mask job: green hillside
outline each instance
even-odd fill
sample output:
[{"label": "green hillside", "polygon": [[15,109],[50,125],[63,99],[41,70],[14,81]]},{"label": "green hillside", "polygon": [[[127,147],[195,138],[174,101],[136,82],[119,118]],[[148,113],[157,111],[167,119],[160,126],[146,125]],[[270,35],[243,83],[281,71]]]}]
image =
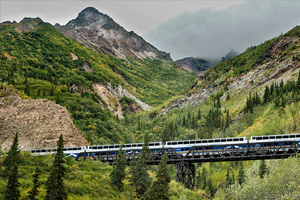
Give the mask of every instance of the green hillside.
[{"label": "green hillside", "polygon": [[108,111],[101,108],[100,103],[104,103],[100,97],[94,92],[93,83],[100,83],[104,85],[110,82],[112,86],[121,85],[143,101],[154,106],[160,104],[169,98],[187,89],[195,80],[195,75],[186,71],[177,68],[174,64],[153,60],[130,60],[130,63],[97,52],[87,48],[75,41],[66,37],[57,31],[50,25],[38,19],[26,19],[23,23],[1,24],[0,29],[0,42],[1,46],[0,53],[1,62],[0,73],[0,78],[2,82],[2,88],[6,85],[11,85],[23,93],[23,98],[46,98],[66,107],[73,116],[75,125],[84,133],[85,137],[90,144],[110,143],[133,142],[131,135],[127,130],[116,122],[118,120]]}]

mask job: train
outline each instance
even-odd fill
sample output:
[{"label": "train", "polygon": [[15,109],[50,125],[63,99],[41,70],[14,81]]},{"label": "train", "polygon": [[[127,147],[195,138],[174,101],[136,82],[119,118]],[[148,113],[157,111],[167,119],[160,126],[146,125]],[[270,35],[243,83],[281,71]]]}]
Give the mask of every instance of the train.
[{"label": "train", "polygon": [[[216,153],[220,151],[229,150],[227,151],[234,150],[236,151],[241,150],[245,150],[247,146],[252,146],[255,148],[260,148],[261,144],[267,147],[272,144],[273,150],[277,149],[284,150],[282,146],[283,142],[285,144],[284,148],[290,148],[289,144],[294,144],[295,142],[300,145],[300,134],[286,134],[284,135],[277,135],[255,136],[251,136],[250,141],[245,137],[223,138],[206,139],[196,140],[165,141],[165,143],[161,142],[150,142],[148,146],[152,154],[156,154],[159,150],[163,148],[167,150],[173,149],[178,155],[185,156],[190,152],[192,148],[200,153],[207,153],[212,154]],[[86,154],[87,157],[105,157],[105,159],[111,159],[116,156],[117,153],[121,146],[122,145],[122,149],[126,152],[126,157],[133,156],[138,156],[142,149],[144,143],[128,143],[130,144],[101,145],[90,146],[70,147],[65,147],[63,151],[66,156],[70,156],[74,158],[78,158],[78,156]],[[56,153],[56,148],[49,148],[47,149],[33,149],[29,151],[35,155],[43,155]],[[298,146],[296,150],[300,150]]]}]

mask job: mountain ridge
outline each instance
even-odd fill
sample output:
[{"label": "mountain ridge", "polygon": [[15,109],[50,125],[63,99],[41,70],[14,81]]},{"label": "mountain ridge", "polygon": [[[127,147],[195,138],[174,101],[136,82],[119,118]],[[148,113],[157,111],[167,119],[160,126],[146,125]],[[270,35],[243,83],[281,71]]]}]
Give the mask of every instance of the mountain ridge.
[{"label": "mountain ridge", "polygon": [[69,21],[65,26],[61,26],[57,24],[54,26],[57,30],[65,35],[70,38],[72,38],[82,43],[87,47],[94,50],[114,56],[118,58],[126,60],[127,57],[132,58],[138,58],[143,59],[148,58],[159,59],[167,61],[172,61],[170,54],[160,51],[155,47],[149,43],[144,40],[143,38],[132,31],[128,32],[111,18],[107,15],[100,12],[96,9],[92,7],[87,7],[78,14],[77,18]]}]

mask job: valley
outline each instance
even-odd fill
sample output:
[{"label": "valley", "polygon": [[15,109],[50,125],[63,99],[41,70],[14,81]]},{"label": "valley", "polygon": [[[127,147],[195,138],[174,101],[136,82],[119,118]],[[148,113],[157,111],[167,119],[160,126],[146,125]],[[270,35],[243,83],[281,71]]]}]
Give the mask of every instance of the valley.
[{"label": "valley", "polygon": [[[296,26],[286,33],[249,48],[237,55],[233,52],[229,53],[219,62],[213,65],[206,60],[191,57],[174,62],[168,53],[161,51],[133,32],[128,32],[111,18],[92,7],[88,7],[79,13],[77,18],[70,21],[64,26],[57,24],[53,26],[39,18],[25,18],[20,22],[1,22],[0,27],[0,139],[1,149],[0,172],[4,171],[3,163],[16,132],[19,132],[19,146],[21,150],[41,148],[54,148],[60,134],[64,135],[65,147],[133,143],[144,142],[146,134],[150,142],[177,140],[191,140],[215,138],[244,137],[300,133],[300,27]],[[175,181],[176,168],[169,164],[170,176],[169,199],[299,199],[298,185],[298,156],[284,160],[266,161],[266,171],[260,176],[261,161],[240,161],[209,163],[196,163],[196,187],[191,191]],[[110,187],[110,176],[114,167],[94,161],[78,161],[66,156],[66,169],[65,184],[70,199],[140,199],[130,181],[130,166],[126,170],[123,192]],[[50,163],[55,159],[52,155],[35,157],[23,151],[20,165],[21,199],[26,199],[32,179],[31,175],[38,164],[44,173],[41,178],[43,184],[47,178],[46,172],[50,170]],[[151,180],[155,180],[159,170],[157,166],[150,166],[147,172]],[[0,199],[4,198],[7,179],[0,177]],[[42,186],[39,199],[45,198],[46,188]]]}]

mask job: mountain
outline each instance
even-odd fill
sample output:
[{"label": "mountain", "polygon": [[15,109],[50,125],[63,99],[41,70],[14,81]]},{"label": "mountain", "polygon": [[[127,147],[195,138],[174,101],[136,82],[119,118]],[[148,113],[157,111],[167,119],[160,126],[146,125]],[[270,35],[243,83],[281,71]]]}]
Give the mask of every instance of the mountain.
[{"label": "mountain", "polygon": [[199,73],[206,71],[211,66],[209,62],[205,60],[200,58],[189,57],[185,58],[178,60],[174,61],[183,68],[189,71]]},{"label": "mountain", "polygon": [[[161,104],[172,97],[178,95],[189,87],[196,79],[195,75],[178,67],[175,63],[154,59],[133,59],[129,58],[125,61],[110,55],[93,50],[57,31],[52,25],[39,18],[24,18],[20,23],[12,22],[7,22],[0,24],[0,42],[1,46],[0,53],[0,87],[3,91],[10,85],[17,90],[17,94],[23,98],[36,99],[47,99],[66,108],[72,116],[75,125],[90,144],[98,144],[134,142],[136,136],[125,127],[120,125],[119,120],[124,118],[128,121],[128,116],[135,112],[149,111],[153,107]],[[13,135],[15,131],[11,125],[6,134]],[[44,134],[53,134],[50,130]]]},{"label": "mountain", "polygon": [[141,37],[132,31],[130,32],[126,31],[123,27],[118,24],[111,18],[107,15],[100,12],[96,9],[92,7],[88,7],[79,13],[77,18],[70,21],[64,26],[57,25],[56,23],[55,28],[66,36],[74,39],[79,42],[84,44],[88,48],[114,56],[118,58],[124,59],[131,58],[138,58],[143,59],[148,58],[159,59],[168,61],[172,61],[170,54],[160,51],[152,45],[147,42]]},{"label": "mountain", "polygon": [[218,58],[213,58],[215,59],[209,58],[202,58],[192,57],[188,57],[181,59],[175,61],[179,66],[189,71],[194,72],[198,74],[200,74],[204,72],[208,69],[222,61],[225,61],[229,59],[238,55],[238,53],[231,49],[225,56],[220,59]]},{"label": "mountain", "polygon": [[238,55],[240,53],[235,52],[232,48],[224,57],[222,57],[221,61],[225,61]]}]

